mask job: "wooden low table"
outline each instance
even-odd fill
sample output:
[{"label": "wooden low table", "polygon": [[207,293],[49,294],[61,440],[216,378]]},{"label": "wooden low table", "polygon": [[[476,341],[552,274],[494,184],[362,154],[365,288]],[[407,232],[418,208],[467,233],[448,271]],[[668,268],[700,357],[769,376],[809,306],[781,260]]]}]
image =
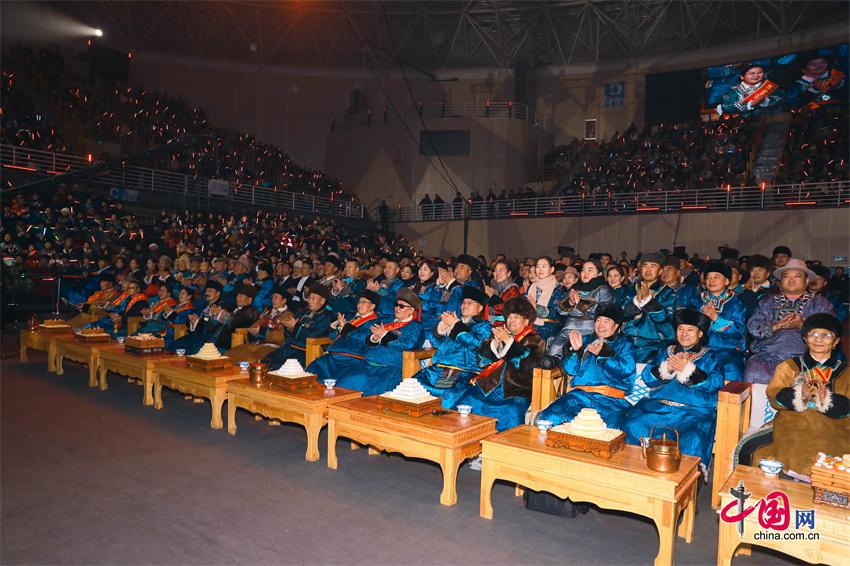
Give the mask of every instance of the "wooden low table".
[{"label": "wooden low table", "polygon": [[[744,519],[743,536],[739,535],[736,524],[720,519],[719,524],[717,565],[730,565],[736,550],[746,552],[751,544],[773,549],[809,563],[838,564],[850,564],[850,511],[830,506],[812,503],[813,491],[811,485],[794,481],[768,478],[757,468],[738,465],[719,491],[721,510],[731,502],[737,501],[729,491],[743,481],[746,492],[751,494],[745,502],[746,507],[756,504],[776,489],[787,495],[790,505],[790,525],[783,531],[765,529],[758,522],[758,507]],[[814,529],[796,527],[796,513],[802,511],[814,510]],[[776,534],[780,540],[765,540],[764,533]],[[742,550],[739,545],[746,545]],[[757,532],[760,538],[756,539]]]},{"label": "wooden low table", "polygon": [[55,372],[55,353],[51,347],[51,342],[56,338],[62,336],[66,337],[71,335],[70,329],[68,333],[56,332],[43,332],[28,330],[21,330],[19,340],[19,359],[22,364],[28,362],[28,350],[33,350],[46,352],[48,356],[48,371],[52,373]]},{"label": "wooden low table", "polygon": [[[535,427],[521,425],[482,442],[482,469],[480,499],[480,516],[492,520],[493,510],[491,499],[492,487],[496,479],[503,479],[534,490],[550,492],[560,497],[582,502],[590,502],[604,508],[626,511],[648,517],[654,521],[659,532],[660,543],[655,565],[672,565],[677,521],[680,513],[684,511],[684,517],[677,533],[690,544],[693,534],[696,506],[695,499],[698,480],[701,476],[698,466],[699,458],[684,455],[679,469],[676,473],[664,474],[650,470],[641,456],[640,448],[629,445],[609,459],[598,458],[588,453],[561,448],[550,448],[545,445],[546,436]],[[614,538],[617,533],[608,533]]]},{"label": "wooden low table", "polygon": [[305,427],[307,436],[306,461],[318,461],[320,457],[318,442],[321,429],[327,423],[328,407],[333,404],[361,397],[363,392],[341,388],[329,390],[323,387],[319,387],[295,391],[286,391],[269,380],[259,386],[251,384],[248,378],[228,382],[227,396],[228,406],[228,432],[232,435],[236,435],[236,409],[242,408],[250,412],[260,414],[273,419],[300,424]]},{"label": "wooden low table", "polygon": [[328,468],[337,469],[336,442],[339,436],[389,452],[398,452],[406,456],[426,459],[439,463],[443,473],[443,486],[439,503],[448,506],[455,505],[457,500],[456,479],[459,466],[465,459],[476,456],[481,450],[481,440],[495,435],[496,419],[477,415],[461,416],[453,410],[444,414],[412,417],[405,414],[378,410],[376,397],[372,396],[330,405],[328,413]]},{"label": "wooden low table", "polygon": [[161,362],[178,360],[177,356],[170,353],[162,353],[147,355],[141,355],[129,353],[122,349],[105,349],[100,352],[99,365],[99,388],[104,391],[108,389],[107,378],[108,371],[121,375],[142,380],[143,386],[143,405],[153,405],[154,364]]},{"label": "wooden low table", "polygon": [[185,358],[179,358],[175,361],[162,361],[154,364],[154,405],[156,409],[162,409],[162,387],[167,387],[188,394],[209,399],[212,407],[211,429],[223,429],[223,422],[221,416],[222,407],[227,395],[227,382],[245,378],[247,373],[241,372],[239,367],[234,365],[229,369],[205,371],[187,367]]},{"label": "wooden low table", "polygon": [[115,342],[94,342],[88,343],[77,341],[74,335],[61,335],[56,337],[51,345],[55,350],[55,368],[57,375],[64,375],[64,360],[67,359],[78,362],[88,367],[89,373],[88,386],[97,388],[97,370],[101,351],[122,349],[123,347]]}]

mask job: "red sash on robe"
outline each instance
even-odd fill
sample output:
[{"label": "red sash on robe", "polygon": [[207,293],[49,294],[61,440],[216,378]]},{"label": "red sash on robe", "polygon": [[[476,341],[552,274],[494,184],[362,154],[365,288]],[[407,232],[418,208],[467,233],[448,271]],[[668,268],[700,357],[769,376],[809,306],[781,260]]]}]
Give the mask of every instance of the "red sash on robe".
[{"label": "red sash on robe", "polygon": [[[489,364],[477,375],[470,379],[470,384],[474,384],[479,379],[485,378],[501,368],[505,364],[505,359],[502,358]],[[533,326],[528,326],[512,337],[515,342],[521,342],[525,337],[534,332]]]},{"label": "red sash on robe", "polygon": [[765,80],[762,85],[749,95],[742,100],[740,104],[744,105],[750,102],[754,107],[761,102],[771,94],[778,88],[778,85],[769,80]]}]

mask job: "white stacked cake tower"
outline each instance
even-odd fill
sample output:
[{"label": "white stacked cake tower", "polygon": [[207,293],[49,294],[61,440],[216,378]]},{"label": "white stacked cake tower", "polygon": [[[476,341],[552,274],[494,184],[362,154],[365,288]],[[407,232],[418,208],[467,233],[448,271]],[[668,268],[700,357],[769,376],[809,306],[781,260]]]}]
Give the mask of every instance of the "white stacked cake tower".
[{"label": "white stacked cake tower", "polygon": [[193,357],[200,359],[207,360],[212,360],[222,358],[222,356],[218,350],[213,343],[205,343],[202,347]]},{"label": "white stacked cake tower", "polygon": [[384,397],[415,404],[421,404],[432,400],[436,398],[429,393],[421,384],[417,379],[411,378],[400,381],[402,382],[391,391],[382,394],[381,396]]},{"label": "white stacked cake tower", "polygon": [[299,378],[308,375],[301,364],[297,359],[287,359],[285,363],[277,370],[269,373],[278,376],[288,378]]},{"label": "white stacked cake tower", "polygon": [[552,430],[586,438],[597,440],[606,441],[612,440],[618,436],[622,431],[608,428],[596,410],[591,408],[583,408],[571,423],[565,423],[553,428]]}]

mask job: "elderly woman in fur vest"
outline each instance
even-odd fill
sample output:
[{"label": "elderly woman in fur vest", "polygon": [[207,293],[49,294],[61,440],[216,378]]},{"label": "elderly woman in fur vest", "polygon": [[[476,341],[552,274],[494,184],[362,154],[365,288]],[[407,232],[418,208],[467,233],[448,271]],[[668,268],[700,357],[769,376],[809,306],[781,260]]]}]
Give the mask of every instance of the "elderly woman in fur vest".
[{"label": "elderly woman in fur vest", "polygon": [[478,350],[479,365],[483,368],[471,381],[472,385],[455,405],[471,405],[474,413],[497,418],[497,431],[505,430],[523,423],[525,414],[530,404],[533,371],[545,351],[545,341],[535,333],[534,322],[537,316],[535,308],[525,298],[517,296],[509,299],[503,304],[504,326],[492,327],[493,336],[481,344]]},{"label": "elderly woman in fur vest", "polygon": [[850,453],[850,372],[845,361],[840,361],[836,355],[842,332],[841,325],[836,317],[826,312],[810,315],[804,322],[801,331],[807,346],[807,352],[784,361],[776,369],[767,389],[767,397],[777,413],[772,423],[742,441],[738,461],[745,464],[757,464],[761,458],[775,459],[784,463],[784,470],[808,476],[819,452],[840,456]]}]

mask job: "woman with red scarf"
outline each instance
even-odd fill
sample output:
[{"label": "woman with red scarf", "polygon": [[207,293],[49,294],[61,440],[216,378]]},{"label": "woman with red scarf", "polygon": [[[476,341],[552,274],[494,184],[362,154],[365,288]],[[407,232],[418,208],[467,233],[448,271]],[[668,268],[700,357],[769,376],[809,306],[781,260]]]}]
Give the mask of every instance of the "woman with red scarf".
[{"label": "woman with red scarf", "polygon": [[505,325],[493,327],[493,336],[482,343],[478,350],[479,364],[484,367],[471,381],[472,385],[455,405],[471,405],[473,413],[497,418],[497,430],[501,431],[522,424],[530,403],[533,371],[545,351],[545,341],[535,333],[534,324],[536,310],[526,298],[517,296],[504,302]]}]

